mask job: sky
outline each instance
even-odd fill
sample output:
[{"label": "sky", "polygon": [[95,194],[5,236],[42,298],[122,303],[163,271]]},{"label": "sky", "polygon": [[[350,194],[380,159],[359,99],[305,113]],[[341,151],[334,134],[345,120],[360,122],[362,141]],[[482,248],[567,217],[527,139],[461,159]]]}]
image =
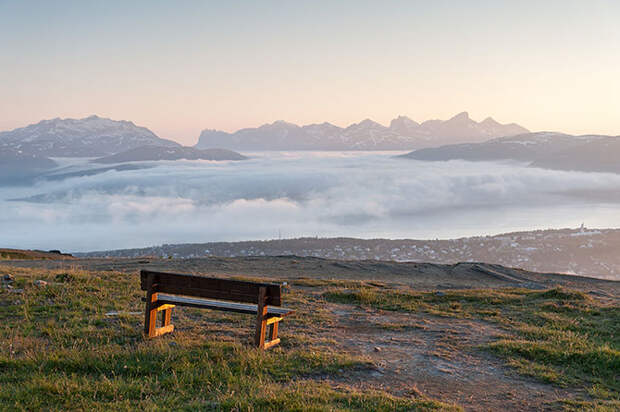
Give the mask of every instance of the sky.
[{"label": "sky", "polygon": [[160,136],[194,145],[202,129],[236,130],[282,119],[299,124],[330,122],[343,127],[368,117],[384,124],[400,114],[418,121],[447,118],[466,110],[476,121],[490,116],[503,123],[516,122],[531,130],[553,130],[576,134],[595,133],[620,135],[620,1],[614,0],[479,1],[268,1],[219,2],[203,1],[56,1],[0,0],[0,130],[7,130],[55,117],[79,118],[95,114],[148,127]]}]

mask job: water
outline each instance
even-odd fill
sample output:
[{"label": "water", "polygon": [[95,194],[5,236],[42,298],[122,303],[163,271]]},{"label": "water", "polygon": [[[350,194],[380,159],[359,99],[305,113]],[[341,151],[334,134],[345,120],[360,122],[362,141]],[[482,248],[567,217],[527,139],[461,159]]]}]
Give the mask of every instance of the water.
[{"label": "water", "polygon": [[[148,169],[106,172],[97,175],[42,182],[25,187],[0,187],[0,246],[21,248],[58,249],[72,252],[149,246],[160,244],[242,240],[308,236],[332,237],[341,236],[368,238],[449,238],[548,228],[577,227],[583,223],[590,227],[620,227],[620,175],[609,174],[553,171],[525,167],[521,164],[488,162],[476,163],[460,161],[426,162],[394,158],[395,152],[261,152],[248,154],[253,158],[242,162],[211,162],[203,161],[153,162]],[[90,167],[84,159],[59,159],[67,169]]]}]

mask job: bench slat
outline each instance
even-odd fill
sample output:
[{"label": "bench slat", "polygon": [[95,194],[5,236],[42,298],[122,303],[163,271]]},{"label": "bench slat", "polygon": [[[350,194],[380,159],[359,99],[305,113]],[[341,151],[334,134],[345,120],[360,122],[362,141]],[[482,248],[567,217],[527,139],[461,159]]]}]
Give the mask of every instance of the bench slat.
[{"label": "bench slat", "polygon": [[[257,313],[257,304],[249,304],[202,299],[182,296],[176,296],[159,293],[157,299],[156,305],[170,304],[174,305],[204,308],[209,308],[240,313],[253,314]],[[292,309],[282,307],[268,306],[268,315],[278,316],[281,317],[286,316],[294,312]]]}]

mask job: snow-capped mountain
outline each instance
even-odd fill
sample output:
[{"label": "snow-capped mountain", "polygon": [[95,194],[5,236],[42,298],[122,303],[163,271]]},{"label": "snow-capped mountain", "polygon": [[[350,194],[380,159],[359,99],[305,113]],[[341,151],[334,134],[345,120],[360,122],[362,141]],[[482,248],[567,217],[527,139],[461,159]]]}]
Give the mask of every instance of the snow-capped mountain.
[{"label": "snow-capped mountain", "polygon": [[148,129],[144,127],[140,127],[129,121],[117,121],[96,116],[92,116],[82,119],[59,119],[43,120],[38,123],[10,131],[0,132],[0,148],[16,150],[21,153],[41,155],[51,157],[92,157],[109,155],[147,145],[153,145],[171,147],[176,147],[180,145],[170,140],[161,139]]},{"label": "snow-capped mountain", "polygon": [[432,161],[444,161],[457,159],[472,161],[514,160],[528,163],[533,167],[538,167],[559,170],[569,170],[595,172],[607,172],[620,173],[620,136],[587,135],[577,136],[553,132],[536,132],[501,138],[492,139],[482,143],[457,144],[417,150],[400,157],[419,160]]},{"label": "snow-capped mountain", "polygon": [[468,113],[463,112],[446,121],[438,120],[429,120],[420,124],[402,115],[391,121],[389,128],[369,119],[343,128],[327,123],[299,126],[288,122],[280,121],[254,128],[246,128],[233,133],[213,130],[206,130],[202,132],[196,147],[200,148],[213,147],[225,147],[237,150],[404,150],[437,146],[450,143],[475,142],[484,141],[495,137],[510,136],[528,132],[528,130],[516,124],[503,125],[490,118],[479,123],[469,118]]}]

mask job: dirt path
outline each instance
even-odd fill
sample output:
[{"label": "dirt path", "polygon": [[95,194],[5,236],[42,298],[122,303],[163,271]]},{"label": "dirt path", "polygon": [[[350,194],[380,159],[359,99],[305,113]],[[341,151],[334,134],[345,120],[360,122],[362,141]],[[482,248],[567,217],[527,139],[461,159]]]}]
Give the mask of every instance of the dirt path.
[{"label": "dirt path", "polygon": [[372,371],[360,371],[341,379],[339,383],[344,383],[362,388],[378,388],[400,396],[425,396],[455,403],[469,410],[488,410],[535,411],[553,409],[552,403],[559,399],[572,398],[571,390],[557,388],[520,376],[499,359],[481,350],[478,346],[496,339],[506,332],[493,325],[479,321],[444,318],[421,314],[399,313],[376,310],[366,310],[350,305],[330,304],[329,309],[337,321],[323,332],[326,338],[335,338],[338,346],[350,353],[369,357],[377,368]]}]

